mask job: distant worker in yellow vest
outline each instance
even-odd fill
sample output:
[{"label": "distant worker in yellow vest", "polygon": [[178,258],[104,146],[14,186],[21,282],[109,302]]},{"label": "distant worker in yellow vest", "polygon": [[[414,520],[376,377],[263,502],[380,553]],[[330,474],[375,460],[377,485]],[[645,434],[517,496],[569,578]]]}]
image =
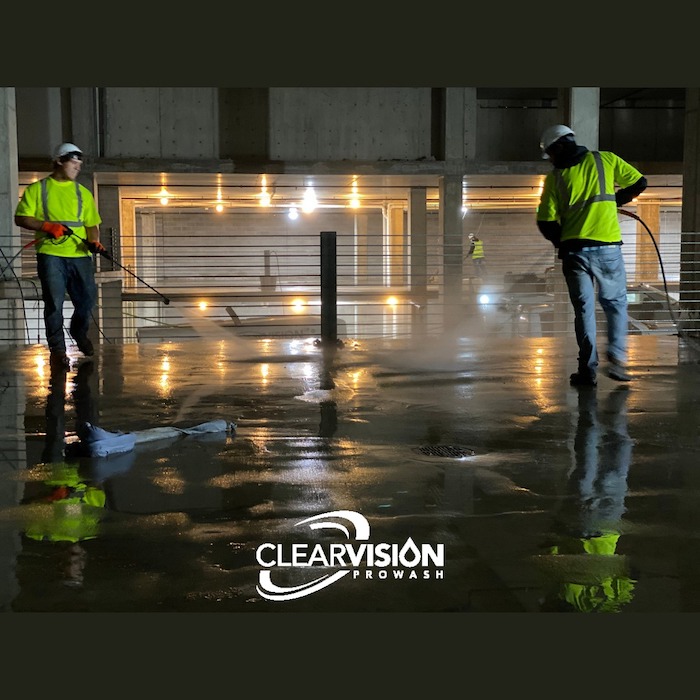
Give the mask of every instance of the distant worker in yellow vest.
[{"label": "distant worker in yellow vest", "polygon": [[471,233],[469,234],[470,248],[466,257],[471,257],[472,259],[475,271],[477,277],[482,278],[485,271],[484,266],[485,259],[483,241],[476,236],[476,234]]},{"label": "distant worker in yellow vest", "polygon": [[596,295],[607,320],[607,375],[616,381],[630,381],[632,377],[626,370],[628,320],[625,264],[621,250],[622,240],[617,208],[631,201],[647,188],[647,180],[637,169],[610,151],[592,151],[576,143],[574,131],[566,125],[554,125],[543,132],[540,143],[543,158],[551,161],[553,168],[546,176],[536,216],[536,224],[541,234],[557,248],[574,313],[574,328],[579,351],[577,371],[570,375],[570,385],[575,386],[595,386],[597,382],[598,354],[596,344]]}]

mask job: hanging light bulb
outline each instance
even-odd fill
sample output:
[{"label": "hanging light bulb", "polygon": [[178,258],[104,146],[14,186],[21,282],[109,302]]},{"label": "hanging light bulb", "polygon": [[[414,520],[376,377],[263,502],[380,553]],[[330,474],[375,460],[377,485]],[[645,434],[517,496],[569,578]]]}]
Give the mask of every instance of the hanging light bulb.
[{"label": "hanging light bulb", "polygon": [[217,189],[217,198],[216,202],[215,209],[217,213],[221,213],[224,209],[224,206],[222,198],[222,191],[220,185]]}]

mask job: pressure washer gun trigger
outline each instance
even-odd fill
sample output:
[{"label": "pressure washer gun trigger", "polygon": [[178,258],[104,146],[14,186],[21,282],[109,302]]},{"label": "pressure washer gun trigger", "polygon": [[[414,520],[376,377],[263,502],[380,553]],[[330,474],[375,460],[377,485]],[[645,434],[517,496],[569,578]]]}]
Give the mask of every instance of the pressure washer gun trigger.
[{"label": "pressure washer gun trigger", "polygon": [[54,222],[44,221],[41,226],[40,230],[48,235],[46,236],[57,240],[65,236],[73,235],[73,230],[64,224]]},{"label": "pressure washer gun trigger", "polygon": [[93,241],[86,241],[85,242],[87,246],[91,253],[95,255],[99,254],[111,261],[110,255],[101,243]]}]

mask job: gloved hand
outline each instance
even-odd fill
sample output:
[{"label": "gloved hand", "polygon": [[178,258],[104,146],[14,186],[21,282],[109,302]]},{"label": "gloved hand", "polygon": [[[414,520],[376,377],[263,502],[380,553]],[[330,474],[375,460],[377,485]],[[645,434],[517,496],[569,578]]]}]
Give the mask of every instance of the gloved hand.
[{"label": "gloved hand", "polygon": [[86,244],[91,253],[95,254],[101,254],[106,252],[106,248],[98,241],[86,241]]},{"label": "gloved hand", "polygon": [[63,224],[53,222],[45,221],[42,225],[40,230],[50,235],[55,239],[58,239],[66,235],[69,235],[73,233],[71,229]]}]

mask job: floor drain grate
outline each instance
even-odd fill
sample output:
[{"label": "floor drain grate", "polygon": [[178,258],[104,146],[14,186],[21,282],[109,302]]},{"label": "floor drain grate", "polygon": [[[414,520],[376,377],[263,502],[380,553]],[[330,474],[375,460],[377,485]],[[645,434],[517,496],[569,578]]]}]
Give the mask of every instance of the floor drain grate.
[{"label": "floor drain grate", "polygon": [[470,456],[474,456],[475,454],[474,450],[460,446],[448,445],[425,445],[414,449],[418,452],[423,455],[438,457],[457,458]]}]

